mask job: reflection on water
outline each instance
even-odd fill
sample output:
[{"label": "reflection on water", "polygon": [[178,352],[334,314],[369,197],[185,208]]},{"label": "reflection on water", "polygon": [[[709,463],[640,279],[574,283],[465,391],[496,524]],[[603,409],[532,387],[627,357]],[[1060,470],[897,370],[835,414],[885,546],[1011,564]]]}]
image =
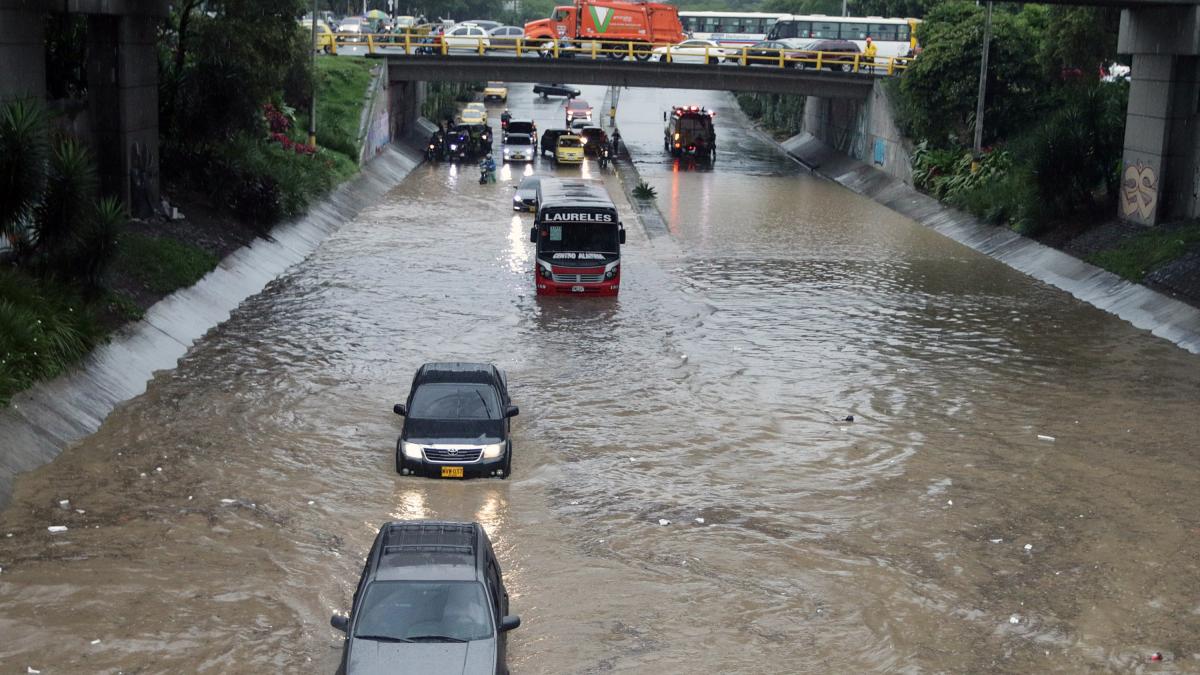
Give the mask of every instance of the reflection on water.
[{"label": "reflection on water", "polygon": [[[621,131],[679,242],[648,241],[624,205],[629,234],[620,298],[535,298],[528,216],[510,211],[515,170],[486,186],[451,165],[425,168],[322,246],[308,263],[251,300],[86,442],[18,483],[14,504],[0,519],[0,597],[0,663],[9,670],[43,666],[62,671],[333,672],[339,637],[327,626],[329,612],[346,608],[379,522],[411,518],[479,520],[493,538],[522,627],[510,637],[514,672],[990,672],[1135,671],[1157,650],[1186,671],[1195,659],[1184,637],[1200,633],[1196,610],[1200,460],[1194,452],[1200,373],[1195,358],[823,181],[803,177],[758,139],[732,128],[737,113],[716,93],[679,96],[718,109],[719,153],[714,171],[680,171],[661,151],[661,93],[631,90],[622,97]],[[392,458],[401,420],[390,411],[425,360],[492,360],[507,370],[516,405],[514,472],[510,480],[441,481],[396,476]],[[548,129],[561,121],[561,102],[542,103],[513,88],[509,106]],[[61,496],[85,513],[57,508]]]}]

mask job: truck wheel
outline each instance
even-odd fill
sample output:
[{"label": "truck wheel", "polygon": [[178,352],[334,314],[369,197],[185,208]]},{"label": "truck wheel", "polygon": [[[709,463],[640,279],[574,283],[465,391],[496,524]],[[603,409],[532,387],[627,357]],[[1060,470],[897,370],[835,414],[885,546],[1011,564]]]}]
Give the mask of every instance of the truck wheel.
[{"label": "truck wheel", "polygon": [[843,64],[840,66],[840,70],[845,73],[847,73],[851,72],[853,68],[851,64]]},{"label": "truck wheel", "polygon": [[652,52],[648,45],[636,45],[634,48],[634,56],[637,61],[648,61],[652,56]]},{"label": "truck wheel", "polygon": [[710,65],[719,65],[719,58],[717,57],[709,57],[708,61],[706,62]]}]

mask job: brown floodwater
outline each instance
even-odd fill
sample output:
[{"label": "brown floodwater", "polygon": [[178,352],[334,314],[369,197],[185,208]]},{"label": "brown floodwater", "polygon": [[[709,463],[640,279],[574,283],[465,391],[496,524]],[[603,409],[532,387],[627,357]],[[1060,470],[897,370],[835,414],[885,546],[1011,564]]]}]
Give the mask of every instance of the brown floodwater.
[{"label": "brown floodwater", "polygon": [[[515,673],[1200,672],[1200,359],[827,182],[808,177],[742,125],[725,94],[628,90],[621,95],[621,128],[641,175],[654,186],[672,236],[649,239],[622,198],[629,234],[620,298],[537,300],[533,291],[529,216],[510,212],[511,184],[525,169],[504,169],[499,185],[479,186],[474,167],[425,166],[198,342],[181,362],[52,464],[21,477],[0,520],[0,672],[334,672],[342,645],[328,615],[345,609],[379,523],[414,517],[483,522],[495,544],[522,627],[510,635],[510,664]],[[431,360],[486,360],[506,368],[516,404],[514,476],[509,480],[439,481],[397,476],[392,457],[401,420],[391,413],[418,365]],[[671,102],[709,104],[718,110],[720,149],[714,169],[676,165],[661,154],[661,110]],[[510,109],[548,129],[561,119],[561,101],[533,101],[526,85],[513,87]],[[591,164],[562,172],[603,177],[620,198],[619,180]],[[584,88],[598,110],[604,90]]]}]

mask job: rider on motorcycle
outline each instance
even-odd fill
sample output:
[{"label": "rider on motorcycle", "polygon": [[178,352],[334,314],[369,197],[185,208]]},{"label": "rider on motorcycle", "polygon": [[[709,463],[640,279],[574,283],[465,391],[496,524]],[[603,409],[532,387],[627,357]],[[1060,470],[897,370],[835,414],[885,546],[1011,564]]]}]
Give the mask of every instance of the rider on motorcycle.
[{"label": "rider on motorcycle", "polygon": [[512,117],[510,111],[506,108],[502,113],[500,118],[501,122],[502,129],[506,129],[508,124]]},{"label": "rider on motorcycle", "polygon": [[497,182],[496,181],[495,173],[496,165],[490,153],[480,163],[481,174],[480,179],[480,184]]}]

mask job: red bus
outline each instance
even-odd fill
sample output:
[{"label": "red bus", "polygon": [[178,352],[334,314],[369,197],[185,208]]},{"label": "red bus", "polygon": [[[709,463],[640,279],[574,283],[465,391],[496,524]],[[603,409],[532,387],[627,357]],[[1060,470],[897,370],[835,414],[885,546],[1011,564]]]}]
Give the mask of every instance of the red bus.
[{"label": "red bus", "polygon": [[537,295],[571,295],[576,294],[614,296],[618,294],[620,285],[620,247],[625,241],[625,233],[616,208],[602,184],[590,180],[545,178],[538,187],[538,205],[534,226],[530,232],[530,241],[536,244],[535,265],[535,282]]}]

